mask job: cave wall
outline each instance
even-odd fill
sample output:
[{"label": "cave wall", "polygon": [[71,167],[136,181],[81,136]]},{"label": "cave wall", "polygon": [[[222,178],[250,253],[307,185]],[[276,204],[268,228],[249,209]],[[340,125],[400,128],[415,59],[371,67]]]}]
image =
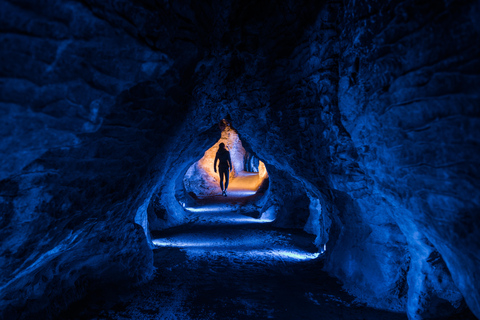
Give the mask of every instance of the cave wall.
[{"label": "cave wall", "polygon": [[[194,97],[197,110],[204,110],[216,104],[229,113],[240,135],[260,159],[302,185],[314,208],[320,208],[322,223],[313,228],[310,223],[307,229],[318,234],[317,245],[327,244],[326,269],[340,279],[348,291],[371,306],[397,311],[407,310],[411,319],[444,316],[463,310],[463,295],[474,312],[477,298],[475,279],[468,279],[476,274],[476,247],[461,251],[476,240],[468,238],[452,252],[468,256],[467,268],[456,274],[438,246],[447,246],[445,239],[437,244],[424,229],[425,225],[436,226],[429,220],[440,213],[426,210],[419,198],[436,199],[450,211],[453,203],[438,194],[451,194],[450,187],[455,184],[464,200],[470,204],[470,211],[462,209],[447,218],[444,228],[460,225],[472,235],[477,234],[475,218],[478,210],[478,192],[474,158],[477,153],[474,127],[478,97],[475,92],[477,67],[476,61],[477,49],[472,47],[478,36],[474,17],[478,11],[476,2],[461,2],[453,4],[419,3],[412,1],[358,3],[330,1],[317,8],[317,16],[299,37],[287,39],[290,51],[276,50],[287,40],[267,38],[261,31],[241,30],[239,38],[245,37],[241,49],[219,53],[201,62]],[[438,106],[452,98],[443,96],[448,88],[461,100],[448,104],[454,119],[465,109],[471,118],[464,125],[456,120],[439,121]],[[436,81],[426,86],[422,66],[433,75],[432,66],[442,59],[442,54],[449,57],[452,69],[441,72]],[[295,23],[274,17],[263,21],[269,31],[275,23],[288,24],[295,31]],[[437,238],[447,233],[456,238],[464,236],[453,230],[437,229]],[[396,114],[394,119],[378,120],[386,109]],[[440,160],[447,155],[451,157],[467,157],[457,162]],[[426,183],[444,188],[444,192],[424,187]],[[435,119],[436,128],[432,130],[426,116]],[[404,129],[408,119],[419,126]],[[403,85],[395,81],[397,77],[408,77]],[[402,178],[409,182],[407,186],[396,186]],[[460,167],[460,171],[448,172],[455,163]],[[461,260],[456,255],[451,264],[459,265]],[[418,104],[418,110],[411,112],[411,104]],[[416,153],[418,167],[411,162]],[[417,131],[424,140],[412,137]],[[264,43],[261,48],[250,43]],[[464,183],[456,184],[457,179],[464,179]],[[451,50],[441,50],[446,44]],[[457,148],[449,150],[447,143]],[[463,59],[468,66],[460,66]],[[405,91],[404,85],[413,87]],[[288,194],[284,189],[278,194]]]},{"label": "cave wall", "polygon": [[[338,33],[339,16],[343,9],[340,3],[331,1],[309,9],[311,17],[298,9],[297,16],[274,16],[261,20],[266,28],[253,30],[246,27],[237,31],[239,35],[230,35],[232,39],[239,39],[235,51],[227,50],[213,53],[198,64],[193,100],[196,119],[208,118],[214,108],[217,113],[229,115],[242,140],[248,144],[246,148],[267,164],[271,179],[271,193],[263,211],[276,210],[277,226],[304,224],[307,231],[317,235],[316,243],[320,250],[327,244],[327,270],[343,281],[346,289],[361,300],[375,307],[398,311],[405,310],[407,297],[406,272],[409,262],[406,238],[392,217],[384,209],[392,210],[374,191],[373,180],[359,167],[357,151],[348,132],[343,126],[338,105],[339,60]],[[288,37],[280,33],[275,39],[266,30],[288,26]],[[309,23],[307,28],[300,21]],[[310,211],[310,219],[304,215]]]},{"label": "cave wall", "polygon": [[[146,281],[153,273],[152,254],[141,227],[134,223],[135,213],[146,195],[144,189],[153,188],[150,184],[159,173],[153,161],[173,136],[174,130],[185,111],[184,92],[177,89],[181,74],[188,73],[189,57],[176,53],[173,45],[165,52],[146,44],[137,35],[122,30],[128,23],[110,10],[93,10],[86,2],[66,1],[0,1],[0,54],[2,62],[0,69],[1,152],[0,181],[0,239],[0,315],[1,319],[32,318],[47,318],[83,296],[96,285],[112,282],[130,284]],[[183,62],[179,65],[169,54],[173,54]]]},{"label": "cave wall", "polygon": [[[405,311],[406,299],[406,271],[409,257],[404,235],[391,217],[385,212],[384,206],[373,191],[372,181],[358,165],[357,152],[348,132],[343,126],[338,106],[338,49],[336,45],[339,35],[337,25],[343,8],[338,2],[332,1],[321,7],[318,16],[295,42],[295,49],[286,56],[267,57],[274,66],[262,75],[264,91],[251,94],[252,88],[244,89],[247,102],[231,114],[242,137],[246,132],[245,138],[262,160],[282,171],[289,179],[296,180],[302,187],[293,190],[305,190],[303,196],[310,200],[311,205],[303,208],[309,210],[315,221],[309,221],[305,229],[317,235],[316,244],[321,251],[326,243],[326,269],[341,280],[349,292],[374,307],[397,311]],[[286,199],[299,198],[303,195],[290,195],[290,185],[285,182],[285,190],[280,190],[279,195],[289,195]],[[247,78],[241,84],[246,87],[255,85]],[[293,221],[282,212],[279,221]],[[256,135],[254,128],[266,127]],[[290,208],[289,204],[283,203],[282,207]],[[303,211],[295,208],[290,213]],[[263,125],[262,119],[269,121]]]},{"label": "cave wall", "polygon": [[473,45],[479,41],[479,5],[477,1],[440,2],[396,1],[362,3],[347,1],[340,31],[340,55],[339,106],[343,124],[351,136],[359,155],[358,161],[365,172],[374,182],[374,191],[392,208],[390,214],[406,236],[410,255],[408,312],[411,319],[435,317],[435,313],[447,313],[448,300],[455,307],[459,307],[458,287],[472,310],[479,316],[478,257],[479,243],[476,239],[479,231],[478,134],[479,99],[478,95],[479,75],[479,46]]},{"label": "cave wall", "polygon": [[478,114],[479,48],[478,1],[435,2],[431,1],[266,1],[262,2],[200,1],[43,1],[0,1],[0,56],[4,62],[0,67],[1,154],[0,163],[1,252],[0,305],[3,317],[53,314],[82,295],[97,281],[135,283],[145,281],[153,272],[148,230],[165,228],[189,221],[177,198],[184,173],[220,136],[217,122],[226,117],[238,132],[245,149],[266,164],[272,185],[263,211],[277,218],[277,226],[297,226],[317,235],[315,243],[325,254],[325,269],[342,281],[345,289],[363,302],[377,308],[408,312],[410,319],[433,318],[462,310],[464,298],[474,313],[479,316],[478,265]]}]

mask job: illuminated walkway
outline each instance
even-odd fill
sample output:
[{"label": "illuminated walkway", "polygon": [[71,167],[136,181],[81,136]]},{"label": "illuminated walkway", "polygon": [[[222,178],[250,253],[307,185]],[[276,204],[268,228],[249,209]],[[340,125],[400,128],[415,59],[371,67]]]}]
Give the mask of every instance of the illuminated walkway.
[{"label": "illuminated walkway", "polygon": [[[218,194],[199,197],[197,206],[184,208],[191,213],[205,213],[209,212],[214,213],[214,216],[219,216],[219,213],[225,213],[234,211],[246,213],[261,209],[255,207],[255,202],[264,196],[262,192],[257,192],[259,179],[260,179],[258,173],[253,173],[241,171],[238,176],[232,179],[227,191],[228,197],[221,196],[220,190]],[[213,217],[208,217],[202,216],[201,218],[216,219]]]},{"label": "illuminated walkway", "polygon": [[195,320],[220,319],[407,319],[404,315],[393,314],[356,305],[351,297],[342,291],[341,287],[337,282],[322,271],[322,260],[312,242],[314,237],[300,230],[274,228],[271,221],[252,218],[229,210],[215,211],[211,204],[192,211],[192,223],[154,234],[156,275],[152,281],[134,290],[108,290],[104,293],[96,293],[95,297],[104,296],[100,299],[82,301],[60,319],[190,319]]},{"label": "illuminated walkway", "polygon": [[189,258],[216,257],[233,257],[244,260],[282,260],[300,261],[313,259],[318,257],[317,249],[312,243],[313,237],[301,231],[294,232],[286,230],[272,228],[268,220],[256,219],[233,212],[215,213],[211,211],[197,213],[197,220],[192,225],[165,231],[160,234],[162,236],[153,240],[154,245],[161,247],[180,248]]},{"label": "illuminated walkway", "polygon": [[238,213],[236,204],[246,201],[252,197],[239,188],[230,191],[231,197],[214,196],[202,199],[202,204],[190,209],[192,223],[153,234],[155,264],[157,273],[153,281],[132,292],[119,292],[110,300],[87,302],[71,313],[77,314],[78,318],[70,318],[66,315],[61,315],[66,319],[190,319],[194,320],[219,319],[407,319],[404,315],[393,314],[356,305],[351,297],[342,291],[339,284],[322,271],[322,259],[313,243],[314,237],[301,230],[275,228],[270,220],[258,219]]}]

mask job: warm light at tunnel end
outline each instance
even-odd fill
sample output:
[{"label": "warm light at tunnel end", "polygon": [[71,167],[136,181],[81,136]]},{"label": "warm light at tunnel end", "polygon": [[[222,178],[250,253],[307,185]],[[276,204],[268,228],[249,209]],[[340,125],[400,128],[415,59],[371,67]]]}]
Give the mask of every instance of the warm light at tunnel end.
[{"label": "warm light at tunnel end", "polygon": [[248,153],[244,148],[237,132],[226,119],[222,119],[220,126],[222,128],[221,137],[213,146],[206,150],[202,158],[197,161],[189,168],[185,174],[184,183],[186,191],[194,194],[199,198],[216,196],[221,194],[221,190],[219,184],[220,178],[218,170],[214,172],[214,164],[217,152],[221,143],[225,145],[230,154],[232,169],[230,173],[230,184],[228,188],[229,195],[239,197],[245,197],[255,194],[268,178],[268,173],[265,165],[262,161],[258,160],[256,172],[246,171],[253,169],[247,165]]}]

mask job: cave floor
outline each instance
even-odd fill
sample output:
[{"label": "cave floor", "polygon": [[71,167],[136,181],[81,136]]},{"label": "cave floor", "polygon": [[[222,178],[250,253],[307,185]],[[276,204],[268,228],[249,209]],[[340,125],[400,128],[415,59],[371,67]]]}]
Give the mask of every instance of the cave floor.
[{"label": "cave floor", "polygon": [[323,261],[312,244],[313,237],[301,230],[276,228],[268,221],[263,221],[233,212],[216,213],[208,211],[195,213],[191,223],[154,234],[154,242],[158,248],[154,250],[156,273],[153,280],[134,289],[104,288],[75,304],[61,315],[62,319],[251,319],[406,319],[405,315],[376,310],[354,302],[353,298],[343,291],[340,284],[321,270]]}]

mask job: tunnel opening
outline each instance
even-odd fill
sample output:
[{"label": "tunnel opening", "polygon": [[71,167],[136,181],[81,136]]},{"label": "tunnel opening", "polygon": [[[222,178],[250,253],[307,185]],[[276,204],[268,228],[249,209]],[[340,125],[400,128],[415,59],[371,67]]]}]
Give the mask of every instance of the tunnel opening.
[{"label": "tunnel opening", "polygon": [[[239,134],[228,120],[222,119],[219,124],[221,134],[219,139],[205,151],[200,159],[186,166],[176,179],[175,198],[183,209],[190,214],[185,223],[174,227],[153,231],[152,243],[155,249],[166,248],[179,249],[190,258],[206,259],[210,264],[219,259],[235,257],[238,261],[254,263],[269,263],[273,261],[284,263],[295,263],[317,259],[321,253],[314,243],[315,236],[300,228],[275,226],[277,208],[268,201],[273,194],[271,178],[267,170],[267,166],[247,145],[243,145]],[[229,173],[229,182],[226,195],[224,195],[220,186],[219,170],[215,170],[217,152],[222,143],[229,152],[232,167]]]},{"label": "tunnel opening", "polygon": [[[207,149],[201,158],[190,166],[186,171],[181,181],[181,188],[177,188],[181,194],[177,194],[177,200],[187,212],[204,212],[208,211],[223,212],[237,211],[248,214],[253,217],[260,218],[260,209],[268,196],[269,188],[269,176],[265,164],[252,153],[245,149],[238,134],[229,121],[223,119],[219,124],[221,135],[214,145]],[[224,195],[220,182],[220,162],[214,164],[218,150],[222,144],[229,153],[231,161],[231,168],[224,184],[226,193]]]},{"label": "tunnel opening", "polygon": [[[240,310],[242,318],[316,318],[329,315],[323,303],[332,297],[300,283],[299,273],[288,283],[279,260],[271,286],[257,287],[265,273],[252,278],[241,273],[221,278],[227,289],[196,284],[201,273],[216,281],[237,258],[224,252],[235,246],[254,253],[290,236],[275,227],[292,228],[317,236],[314,245],[325,250],[323,270],[338,278],[344,290],[365,306],[405,313],[412,319],[443,318],[460,311],[465,302],[480,318],[480,274],[478,264],[480,221],[479,119],[480,49],[480,10],[480,1],[186,1],[47,1],[41,6],[31,0],[0,2],[2,10],[0,116],[3,122],[0,191],[1,258],[0,319],[47,318],[82,295],[89,286],[132,281],[136,284],[156,275],[155,287],[171,277],[172,287],[140,299],[147,302],[158,299],[152,307],[141,303],[129,313],[103,317],[126,318],[153,318],[156,310],[178,306],[157,318],[214,319],[209,310],[219,319],[232,318],[221,311]],[[258,203],[260,218],[236,214],[237,221],[250,223],[240,244],[239,225],[225,227],[216,240],[211,238],[225,212],[209,212],[211,225],[195,220],[206,239],[191,245],[203,248],[209,268],[197,271],[195,261],[189,260],[179,270],[169,255],[174,249],[151,250],[150,230],[170,232],[191,230],[194,212],[185,211],[202,198],[200,192],[186,192],[185,174],[219,138],[218,117],[227,113],[251,155],[243,158],[245,171],[255,172],[262,159],[268,170],[268,187]],[[368,318],[358,306],[333,291],[332,307],[353,312],[330,318]],[[187,315],[181,308],[193,310],[195,305],[168,299],[172,293],[199,297],[197,312]],[[269,303],[279,296],[276,283],[288,284],[279,305]],[[215,261],[208,256],[217,242],[225,255]],[[222,198],[219,191],[217,204],[228,211],[231,195]],[[187,292],[183,285],[175,287],[179,275],[183,275],[182,284],[195,284]],[[259,223],[268,212],[277,219],[272,223]],[[269,253],[284,252],[289,243],[284,242]],[[217,292],[217,308],[210,308],[212,292]],[[238,297],[259,297],[256,305]],[[261,310],[257,305],[269,310],[251,315],[248,309]],[[377,319],[395,319],[390,315],[375,315]],[[289,305],[289,297],[305,297]],[[253,270],[251,262],[242,264],[245,270]],[[234,290],[245,282],[244,292]],[[46,316],[32,315],[40,309]]]},{"label": "tunnel opening", "polygon": [[[247,144],[243,145],[239,134],[228,120],[222,119],[219,124],[220,137],[205,151],[200,159],[195,159],[187,163],[183,170],[178,171],[175,182],[175,199],[187,216],[180,224],[152,230],[152,244],[155,249],[166,248],[179,249],[188,256],[213,261],[234,256],[241,261],[267,262],[271,261],[296,263],[316,259],[322,254],[314,243],[315,235],[307,232],[302,228],[295,228],[275,225],[277,208],[270,201],[273,194],[271,177],[267,171],[267,166]],[[214,165],[217,152],[222,142],[230,154],[232,169],[229,174],[230,181],[227,190],[227,196],[223,195],[219,181],[219,171],[215,172]],[[165,210],[166,219],[173,214]]]}]

